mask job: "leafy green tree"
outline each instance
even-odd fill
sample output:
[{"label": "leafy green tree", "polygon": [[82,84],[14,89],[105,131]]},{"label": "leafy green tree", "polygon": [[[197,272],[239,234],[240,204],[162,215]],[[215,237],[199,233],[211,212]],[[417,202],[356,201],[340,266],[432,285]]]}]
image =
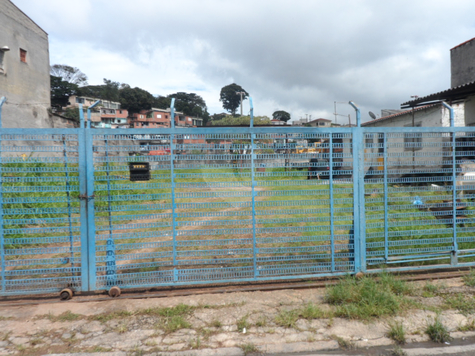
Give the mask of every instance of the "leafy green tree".
[{"label": "leafy green tree", "polygon": [[63,78],[62,80],[79,86],[87,84],[87,76],[83,73],[77,68],[62,64],[56,64],[50,67],[50,75]]},{"label": "leafy green tree", "polygon": [[133,88],[129,87],[125,87],[119,91],[120,95],[120,101],[122,109],[128,110],[130,114],[137,113],[141,110],[147,110],[151,109],[155,99],[152,94],[147,91],[137,87]]},{"label": "leafy green tree", "polygon": [[291,115],[288,112],[280,110],[279,111],[275,111],[272,115],[274,120],[278,120],[287,122],[291,119]]},{"label": "leafy green tree", "polygon": [[[62,115],[66,117],[74,120],[78,122],[80,121],[80,119],[79,108],[69,107],[71,108],[66,108]],[[86,108],[83,108],[83,112],[86,112]]]},{"label": "leafy green tree", "polygon": [[68,105],[69,101],[68,101],[70,96],[76,94],[78,89],[78,85],[65,81],[60,77],[50,75],[51,85],[51,103],[52,107],[63,107]]},{"label": "leafy green tree", "polygon": [[203,117],[207,111],[207,107],[205,102],[202,97],[193,93],[178,92],[178,93],[168,95],[168,98],[175,98],[175,106],[176,110],[184,113],[185,115],[199,117]]},{"label": "leafy green tree", "polygon": [[111,80],[105,78],[103,79],[104,83],[101,96],[101,99],[106,100],[117,102],[121,101],[120,100],[119,87],[120,89],[121,85],[119,82],[115,82]]},{"label": "leafy green tree", "polygon": [[235,115],[237,109],[241,103],[241,96],[238,92],[244,92],[243,97],[244,101],[249,95],[240,85],[233,83],[222,88],[220,94],[220,99],[223,103],[223,108],[229,112],[233,115]]},{"label": "leafy green tree", "polygon": [[171,98],[163,96],[157,96],[156,98],[155,96],[153,103],[152,102],[152,107],[156,108],[165,109],[169,108],[171,104]]}]

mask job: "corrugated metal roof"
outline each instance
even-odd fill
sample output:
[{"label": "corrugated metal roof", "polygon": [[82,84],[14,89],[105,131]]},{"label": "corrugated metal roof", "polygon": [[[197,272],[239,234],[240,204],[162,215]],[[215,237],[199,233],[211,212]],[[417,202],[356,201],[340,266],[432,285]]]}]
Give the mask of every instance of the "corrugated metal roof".
[{"label": "corrugated metal roof", "polygon": [[462,99],[470,95],[475,95],[475,81],[470,82],[460,86],[436,93],[421,97],[415,99],[401,104],[401,108],[412,107],[422,103],[439,100],[453,100]]},{"label": "corrugated metal roof", "polygon": [[[363,126],[375,123],[375,122],[379,122],[394,118],[396,117],[405,115],[411,113],[413,110],[411,109],[412,110],[407,110],[402,112],[390,115],[373,120],[361,124],[362,127]],[[435,103],[437,104],[433,104],[417,107],[414,108],[415,112],[423,110],[441,105],[440,103]]]}]

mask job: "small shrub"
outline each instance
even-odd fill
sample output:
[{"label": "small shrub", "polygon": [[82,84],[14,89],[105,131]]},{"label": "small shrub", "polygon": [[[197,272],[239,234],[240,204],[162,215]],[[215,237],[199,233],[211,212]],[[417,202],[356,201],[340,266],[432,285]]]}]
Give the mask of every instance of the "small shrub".
[{"label": "small shrub", "polygon": [[222,324],[219,320],[215,319],[212,322],[211,320],[210,326],[212,327],[219,328],[223,325]]},{"label": "small shrub", "polygon": [[439,286],[433,284],[427,281],[423,288],[423,291],[422,296],[428,298],[435,296],[439,291]]},{"label": "small shrub", "polygon": [[397,345],[390,353],[389,356],[407,356],[407,354],[401,347]]},{"label": "small shrub", "polygon": [[263,327],[267,326],[267,318],[264,316],[260,316],[256,322],[256,326],[259,327]]},{"label": "small shrub", "polygon": [[332,335],[333,339],[337,341],[340,348],[347,350],[351,350],[356,348],[355,344],[354,343],[350,341],[345,339],[338,336]]},{"label": "small shrub", "polygon": [[247,320],[248,316],[246,315],[237,321],[237,327],[239,332],[242,332],[246,327],[246,329],[249,328],[249,325]]},{"label": "small shrub", "polygon": [[463,282],[464,281],[466,286],[473,287],[475,287],[475,269],[470,269],[470,270],[467,275],[466,274],[463,278]]},{"label": "small shrub", "polygon": [[299,314],[297,310],[292,310],[286,311],[284,310],[279,312],[279,313],[275,318],[275,323],[280,326],[288,328],[294,328],[297,321],[299,317]]},{"label": "small shrub", "polygon": [[325,317],[325,313],[316,305],[312,303],[308,303],[300,312],[300,316],[305,319],[309,320],[322,318]]},{"label": "small shrub", "polygon": [[239,346],[242,350],[245,356],[246,356],[253,353],[258,353],[259,351],[259,349],[255,344],[251,343],[248,343],[240,345]]},{"label": "small shrub", "polygon": [[465,325],[461,326],[458,327],[457,330],[463,332],[471,331],[475,331],[475,320],[473,319],[469,320],[471,321],[467,321],[467,323]]},{"label": "small shrub", "polygon": [[475,304],[472,297],[468,297],[468,298],[463,294],[460,293],[453,296],[450,296],[446,297],[445,301],[447,305],[448,306],[453,309],[455,309],[459,311],[464,315],[466,315],[471,314],[475,312]]},{"label": "small shrub", "polygon": [[475,285],[475,269],[470,269],[469,273],[466,275],[465,275],[463,279],[464,279],[465,285],[472,287],[474,287]]},{"label": "small shrub", "polygon": [[169,333],[174,332],[178,330],[191,327],[190,323],[185,320],[182,316],[176,315],[169,318],[164,318],[160,324],[161,328],[165,331]]},{"label": "small shrub", "polygon": [[396,342],[396,343],[401,345],[406,343],[405,335],[405,331],[402,322],[401,322],[395,321],[397,322],[392,323],[389,325],[389,329],[387,333],[387,336]]},{"label": "small shrub", "polygon": [[439,343],[443,343],[451,340],[450,334],[446,327],[440,320],[439,316],[437,316],[433,322],[428,324],[427,327],[425,331],[432,341]]}]

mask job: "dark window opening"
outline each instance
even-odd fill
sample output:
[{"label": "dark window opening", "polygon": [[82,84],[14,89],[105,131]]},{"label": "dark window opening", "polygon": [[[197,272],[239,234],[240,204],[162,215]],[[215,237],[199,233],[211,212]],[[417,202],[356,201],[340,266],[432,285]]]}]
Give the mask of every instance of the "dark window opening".
[{"label": "dark window opening", "polygon": [[27,51],[23,49],[20,48],[20,58],[21,62],[22,62],[26,63],[27,61],[26,57],[27,53]]}]

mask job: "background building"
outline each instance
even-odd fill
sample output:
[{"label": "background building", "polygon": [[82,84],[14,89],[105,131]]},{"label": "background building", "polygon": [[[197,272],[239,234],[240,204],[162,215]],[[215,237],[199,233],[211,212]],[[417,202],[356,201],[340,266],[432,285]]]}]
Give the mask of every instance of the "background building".
[{"label": "background building", "polygon": [[48,34],[9,0],[0,0],[0,96],[6,96],[7,102],[3,105],[2,116],[2,126],[6,128],[24,128],[53,127],[53,123],[48,111],[50,107],[50,72]]}]

